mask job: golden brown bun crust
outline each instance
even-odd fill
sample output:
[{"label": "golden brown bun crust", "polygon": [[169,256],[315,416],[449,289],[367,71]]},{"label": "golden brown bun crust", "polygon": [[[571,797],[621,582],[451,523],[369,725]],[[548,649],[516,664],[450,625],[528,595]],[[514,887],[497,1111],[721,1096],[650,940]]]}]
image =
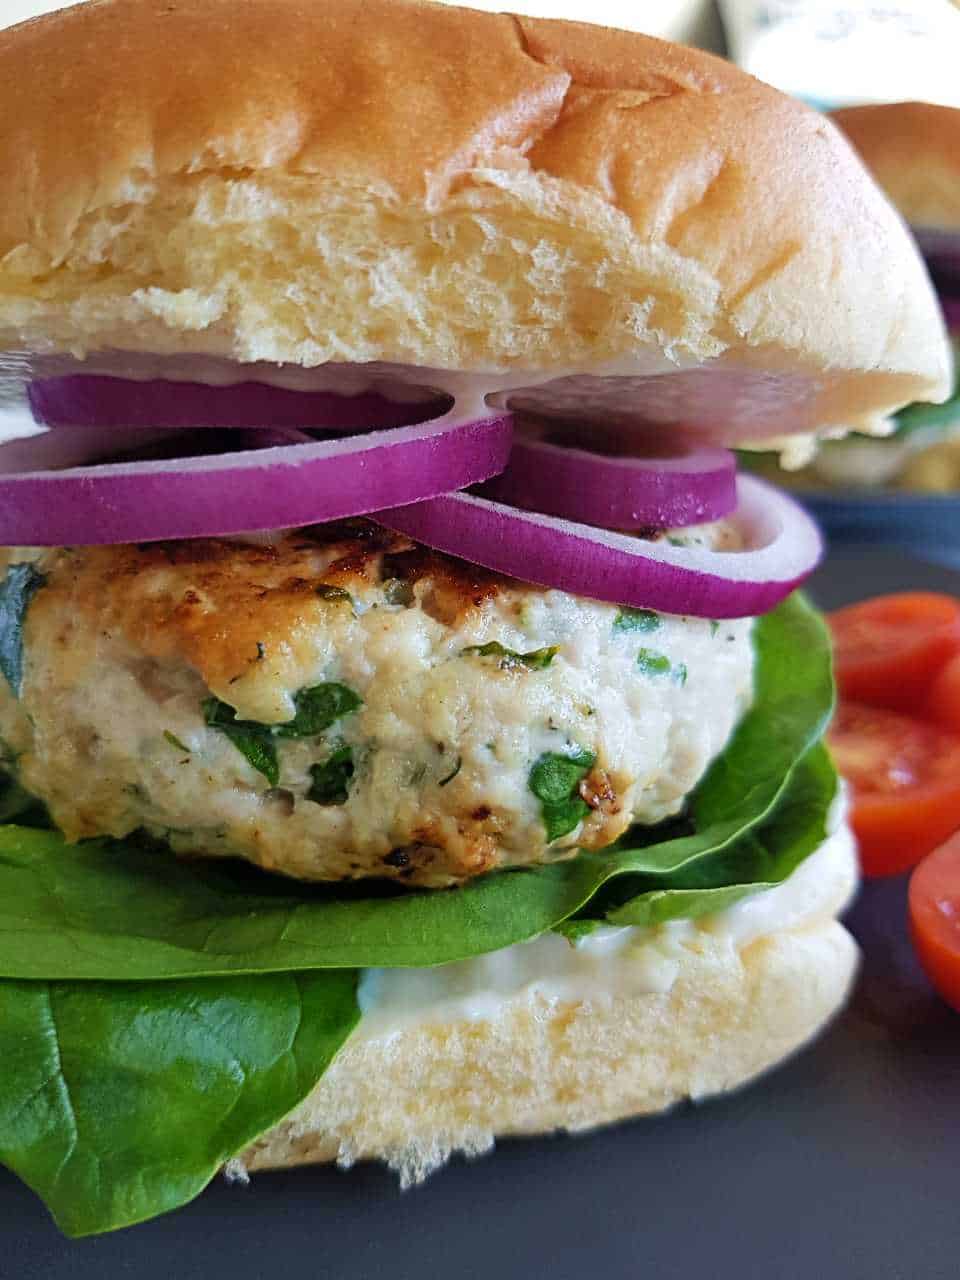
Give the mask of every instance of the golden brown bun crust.
[{"label": "golden brown bun crust", "polygon": [[960,230],[960,109],[919,102],[908,102],[846,108],[833,113],[832,119],[846,134],[889,197],[908,221],[917,226]]},{"label": "golden brown bun crust", "polygon": [[405,1183],[418,1182],[456,1152],[483,1153],[502,1135],[586,1130],[634,1116],[659,1112],[687,1098],[699,1099],[739,1087],[804,1045],[844,1003],[856,968],[857,948],[847,931],[833,919],[759,939],[741,952],[723,942],[706,939],[687,957],[670,994],[622,998],[595,1004],[552,1003],[541,997],[515,998],[492,1020],[416,1025],[384,1039],[351,1039],[306,1102],[228,1168],[235,1173],[315,1161],[381,1159],[397,1169]]},{"label": "golden brown bun crust", "polygon": [[[397,0],[102,0],[0,32],[0,346],[215,351],[244,361],[387,361],[449,369],[590,370],[614,361],[633,372],[656,360],[771,374],[763,434],[845,422],[864,427],[902,401],[947,394],[947,352],[934,297],[903,229],[838,133],[819,116],[712,56],[631,33]],[[672,416],[685,419],[682,392]]]}]

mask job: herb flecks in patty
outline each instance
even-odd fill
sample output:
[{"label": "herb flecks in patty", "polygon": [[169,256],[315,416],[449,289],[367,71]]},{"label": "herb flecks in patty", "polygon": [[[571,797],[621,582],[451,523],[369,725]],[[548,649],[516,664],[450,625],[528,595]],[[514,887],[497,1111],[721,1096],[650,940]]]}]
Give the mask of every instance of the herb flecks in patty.
[{"label": "herb flecks in patty", "polygon": [[636,664],[639,671],[643,674],[649,676],[661,676],[669,674],[671,670],[671,663],[669,658],[664,654],[648,648],[641,648],[637,655]]},{"label": "herb flecks in patty", "polygon": [[36,591],[47,581],[30,563],[19,563],[10,566],[0,586],[0,669],[14,694],[19,697],[21,691],[23,675],[23,628],[27,608]]},{"label": "herb flecks in patty", "polygon": [[559,650],[559,646],[549,646],[526,652],[513,651],[495,640],[485,644],[468,647],[462,650],[462,656],[497,657],[497,666],[502,670],[542,670],[548,668]]},{"label": "herb flecks in patty", "polygon": [[316,803],[326,805],[340,805],[347,801],[349,794],[349,785],[355,771],[355,767],[352,748],[345,744],[336,748],[324,762],[314,764],[310,767],[311,783],[306,798]]},{"label": "herb flecks in patty", "polygon": [[275,788],[279,782],[279,760],[275,738],[300,738],[317,736],[342,718],[358,709],[362,703],[360,696],[348,686],[337,682],[326,682],[302,689],[294,696],[295,714],[292,720],[282,724],[270,725],[238,719],[234,708],[213,696],[205,700],[202,705],[205,723],[226,735],[254,769],[261,773]]},{"label": "herb flecks in patty", "polygon": [[528,787],[540,801],[542,818],[546,830],[547,840],[551,842],[572,831],[592,812],[580,794],[580,783],[596,762],[596,754],[575,746],[568,754],[543,753],[531,768]]},{"label": "herb flecks in patty", "polygon": [[631,608],[626,606],[619,609],[613,625],[614,632],[639,632],[648,633],[658,630],[661,625],[661,616],[653,610],[641,608]]}]

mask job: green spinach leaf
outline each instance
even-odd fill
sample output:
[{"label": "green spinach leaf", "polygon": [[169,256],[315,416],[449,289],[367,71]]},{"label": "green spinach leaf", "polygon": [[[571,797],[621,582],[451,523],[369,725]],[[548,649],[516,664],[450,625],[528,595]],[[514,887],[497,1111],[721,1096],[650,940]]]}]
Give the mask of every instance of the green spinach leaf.
[{"label": "green spinach leaf", "polygon": [[633,608],[624,606],[619,610],[614,621],[613,628],[615,632],[641,632],[648,633],[658,630],[661,625],[661,617],[657,612],[642,608]]},{"label": "green spinach leaf", "polygon": [[197,1195],[226,1160],[285,1116],[312,1090],[359,1018],[352,971],[158,983],[0,982],[0,1159],[42,1197],[65,1234],[81,1236],[127,1226],[179,1207]]},{"label": "green spinach leaf", "polygon": [[541,813],[546,831],[546,839],[550,842],[572,831],[591,811],[579,792],[579,784],[597,760],[594,754],[576,747],[569,754],[545,753],[539,757],[530,772],[528,787],[540,801]]},{"label": "green spinach leaf", "polygon": [[822,744],[816,744],[795,769],[771,817],[731,845],[679,872],[610,880],[585,906],[583,913],[559,923],[554,929],[574,943],[606,924],[650,927],[678,918],[692,919],[721,911],[752,894],[781,884],[829,835],[830,812],[836,795],[838,780],[833,764]]},{"label": "green spinach leaf", "polygon": [[643,675],[656,676],[668,674],[671,670],[671,662],[666,655],[648,648],[642,648],[638,651],[636,663],[638,669]]},{"label": "green spinach leaf", "polygon": [[0,770],[0,824],[10,823],[15,820],[21,824],[49,826],[49,821],[35,821],[42,815],[46,814],[44,806],[25,790],[10,773]]},{"label": "green spinach leaf", "polygon": [[827,839],[830,811],[837,792],[837,775],[825,747],[817,743],[795,769],[772,816],[727,847],[671,873],[610,881],[612,893],[606,897],[603,890],[586,908],[589,917],[602,913],[603,920],[612,924],[651,926],[676,918],[694,918],[722,910],[748,895],[780,884]]},{"label": "green spinach leaf", "polygon": [[14,694],[18,697],[21,691],[23,674],[23,627],[27,607],[36,592],[47,579],[30,563],[19,563],[10,566],[0,587],[0,669]]},{"label": "green spinach leaf", "polygon": [[272,788],[279,785],[279,759],[275,743],[269,727],[256,722],[237,719],[235,709],[215,697],[209,697],[201,704],[206,725],[218,730],[228,737],[252,767],[266,777]]},{"label": "green spinach leaf", "polygon": [[318,735],[342,718],[357,710],[362,704],[362,698],[348,686],[337,682],[328,682],[302,689],[294,696],[295,716],[290,722],[269,727],[271,732],[277,737],[298,738]]},{"label": "green spinach leaf", "polygon": [[[955,423],[960,415],[960,378],[958,378],[951,396],[946,402],[939,404],[916,402],[908,405],[893,416],[897,427],[893,435],[901,438],[919,429],[932,428],[946,428]],[[953,341],[955,365],[960,366],[960,342]]]},{"label": "green spinach leaf", "polygon": [[279,784],[279,758],[274,739],[317,736],[344,716],[350,714],[362,705],[361,697],[347,686],[336,681],[301,689],[294,697],[295,717],[289,722],[273,725],[238,719],[234,708],[214,696],[208,697],[202,704],[205,723],[227,735],[255,770],[264,775],[274,788]]},{"label": "green spinach leaf", "polygon": [[515,670],[521,668],[532,670],[548,669],[560,646],[545,647],[523,653],[507,648],[495,640],[482,645],[467,647],[461,651],[463,655],[494,656],[500,659],[497,665],[504,670]]},{"label": "green spinach leaf", "polygon": [[352,747],[343,745],[333,751],[325,762],[313,764],[310,768],[312,782],[307,794],[307,799],[322,805],[337,805],[345,803],[348,798],[350,781],[355,771]]}]

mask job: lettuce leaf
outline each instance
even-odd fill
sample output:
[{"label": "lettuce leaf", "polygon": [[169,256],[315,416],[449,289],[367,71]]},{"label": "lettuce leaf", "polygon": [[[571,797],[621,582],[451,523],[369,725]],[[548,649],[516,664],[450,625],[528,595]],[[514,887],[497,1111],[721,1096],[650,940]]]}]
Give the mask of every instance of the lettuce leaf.
[{"label": "lettuce leaf", "polygon": [[788,878],[801,862],[823,844],[829,834],[830,813],[838,791],[838,777],[825,746],[818,744],[807,754],[794,771],[771,817],[730,846],[673,873],[649,878],[647,887],[628,896],[621,893],[603,903],[593,900],[587,909],[591,916],[602,906],[604,921],[617,925],[654,926],[676,918],[695,918],[726,909],[750,894],[775,887]]},{"label": "lettuce leaf", "polygon": [[199,1194],[224,1162],[288,1113],[309,1093],[359,1019],[355,973],[337,972],[162,983],[0,982],[0,1160],[41,1196],[66,1235],[79,1236],[125,1227],[179,1207]]},{"label": "lettuce leaf", "polygon": [[[919,429],[952,427],[960,420],[960,378],[958,378],[950,398],[942,404],[934,404],[923,402],[913,402],[894,415],[896,426],[894,436],[901,438]],[[953,345],[955,363],[960,365],[960,342],[955,339]]]},{"label": "lettuce leaf", "polygon": [[[66,845],[58,833],[0,827],[0,977],[23,979],[147,980],[332,968],[397,967],[443,964],[496,950],[550,930],[569,917],[623,909],[628,901],[652,890],[651,877],[685,876],[684,887],[700,873],[714,888],[724,884],[717,859],[772,814],[797,764],[821,736],[833,706],[828,640],[822,621],[802,599],[794,597],[755,624],[756,667],[754,704],[691,798],[685,819],[635,830],[612,848],[546,867],[497,873],[448,892],[393,892],[371,885],[320,887],[269,878],[242,865],[182,862],[133,840]],[[758,879],[739,868],[734,884]]]}]

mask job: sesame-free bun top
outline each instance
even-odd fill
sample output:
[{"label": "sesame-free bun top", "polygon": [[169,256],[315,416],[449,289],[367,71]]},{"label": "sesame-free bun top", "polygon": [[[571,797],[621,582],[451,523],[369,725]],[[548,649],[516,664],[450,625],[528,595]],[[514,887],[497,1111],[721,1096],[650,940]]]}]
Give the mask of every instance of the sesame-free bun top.
[{"label": "sesame-free bun top", "polygon": [[848,137],[889,197],[906,219],[915,226],[960,231],[960,109],[920,102],[904,102],[847,108],[834,112],[832,118]]},{"label": "sesame-free bun top", "polygon": [[917,253],[893,211],[831,123],[714,57],[633,33],[397,0],[98,0],[0,32],[0,348],[91,356],[111,350],[206,355],[300,366],[368,362],[475,373],[474,391],[512,385],[512,404],[553,413],[642,420],[753,438],[841,424],[867,430],[904,401],[945,397],[949,363],[941,319]]}]

